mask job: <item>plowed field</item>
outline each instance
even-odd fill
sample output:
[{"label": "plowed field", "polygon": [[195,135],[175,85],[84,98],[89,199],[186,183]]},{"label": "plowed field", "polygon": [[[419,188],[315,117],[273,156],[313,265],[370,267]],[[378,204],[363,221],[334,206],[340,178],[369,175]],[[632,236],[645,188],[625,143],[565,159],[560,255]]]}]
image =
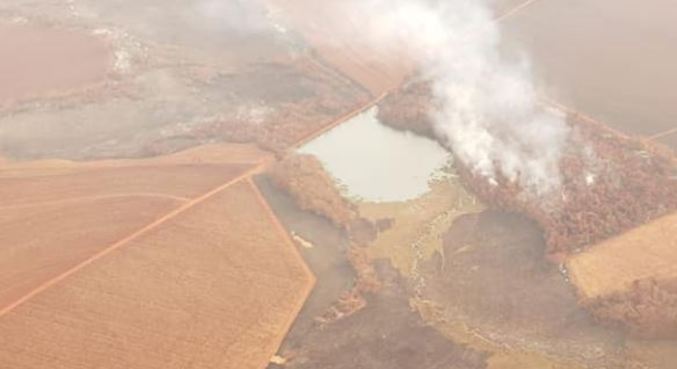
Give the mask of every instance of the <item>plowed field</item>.
[{"label": "plowed field", "polygon": [[677,278],[677,212],[642,226],[634,229],[618,237],[611,239],[570,258],[567,264],[572,280],[578,288],[583,299],[595,298],[616,292],[630,290],[634,281],[650,278],[659,280]]},{"label": "plowed field", "polygon": [[[92,169],[91,179],[81,170],[70,168],[73,173],[53,175],[58,199],[40,198],[41,202],[53,201],[50,206],[30,207],[30,199],[19,196],[19,190],[30,178],[2,178],[6,181],[14,180],[15,194],[3,192],[3,198],[14,201],[3,214],[3,237],[13,237],[16,242],[2,242],[2,285],[4,308],[0,310],[0,361],[5,368],[55,368],[259,368],[265,365],[276,350],[313,285],[313,277],[251,182],[245,179],[253,165],[224,164],[220,166],[194,163],[196,172],[176,173],[172,176],[159,176],[149,167],[130,172],[124,184],[140,186],[122,190],[139,192],[154,189],[159,196],[113,196],[115,179],[125,175],[124,167],[115,168],[116,176],[101,177],[102,169]],[[58,184],[63,175],[78,176],[73,190]],[[170,174],[175,168],[164,159],[151,159]],[[88,197],[82,200],[65,201],[77,190]],[[24,227],[13,233],[12,220]],[[45,192],[36,187],[26,193],[40,194]],[[27,285],[20,283],[30,276],[35,282]],[[106,184],[110,187],[109,191],[93,189]],[[38,229],[41,238],[30,237]],[[181,201],[177,196],[194,196]]]},{"label": "plowed field", "polygon": [[79,163],[67,162],[49,162],[8,165],[0,170],[0,310],[28,292],[124,238],[130,234],[206,192],[234,178],[250,168],[253,164],[190,160],[195,151],[171,157],[146,160]]}]

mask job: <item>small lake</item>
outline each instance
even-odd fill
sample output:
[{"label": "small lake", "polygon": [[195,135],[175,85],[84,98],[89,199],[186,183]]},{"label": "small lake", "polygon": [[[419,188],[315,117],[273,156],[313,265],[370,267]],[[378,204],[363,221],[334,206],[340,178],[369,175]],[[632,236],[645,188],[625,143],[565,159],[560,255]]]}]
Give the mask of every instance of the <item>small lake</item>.
[{"label": "small lake", "polygon": [[381,123],[377,118],[377,108],[372,108],[320,136],[299,149],[300,153],[313,154],[323,163],[325,167],[340,183],[344,188],[346,196],[364,201],[377,202],[388,202],[403,201],[419,197],[429,190],[429,182],[440,174],[440,170],[447,164],[451,157],[449,153],[435,141],[414,134],[393,129]]}]

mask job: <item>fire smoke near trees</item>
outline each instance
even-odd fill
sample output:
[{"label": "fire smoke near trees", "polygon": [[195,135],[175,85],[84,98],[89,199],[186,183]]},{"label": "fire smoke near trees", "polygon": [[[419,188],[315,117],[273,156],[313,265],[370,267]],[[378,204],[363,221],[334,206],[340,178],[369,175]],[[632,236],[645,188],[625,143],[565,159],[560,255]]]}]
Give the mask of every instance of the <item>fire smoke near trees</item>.
[{"label": "fire smoke near trees", "polygon": [[[421,78],[431,83],[436,108],[428,113],[435,122],[436,133],[464,164],[483,176],[494,178],[499,174],[517,183],[532,194],[543,194],[557,189],[561,182],[559,163],[569,132],[564,117],[543,110],[539,104],[528,58],[508,59],[499,52],[500,32],[487,0],[345,0],[329,2],[325,5],[334,8],[344,19],[345,28],[328,33],[325,42],[339,48],[356,43],[368,45],[370,53],[396,58],[405,55],[399,62],[404,63],[413,62]],[[261,2],[253,1],[247,6],[237,6],[237,12],[213,4],[223,4],[212,0],[203,0],[202,10],[208,9],[208,14],[239,14],[234,18],[224,17],[220,20],[246,32],[254,28],[248,21],[260,19],[265,11]]]},{"label": "fire smoke near trees", "polygon": [[374,48],[383,48],[396,54],[398,50],[406,50],[407,56],[414,59],[422,77],[432,83],[436,109],[430,113],[436,124],[436,131],[458,158],[477,173],[492,178],[500,173],[530,192],[541,194],[557,189],[560,184],[559,162],[569,131],[564,117],[545,111],[540,107],[528,59],[508,60],[499,53],[500,32],[487,3],[476,0],[427,1],[421,0],[372,0],[367,1],[350,1],[345,6],[353,6],[351,23],[363,24],[365,36]]}]

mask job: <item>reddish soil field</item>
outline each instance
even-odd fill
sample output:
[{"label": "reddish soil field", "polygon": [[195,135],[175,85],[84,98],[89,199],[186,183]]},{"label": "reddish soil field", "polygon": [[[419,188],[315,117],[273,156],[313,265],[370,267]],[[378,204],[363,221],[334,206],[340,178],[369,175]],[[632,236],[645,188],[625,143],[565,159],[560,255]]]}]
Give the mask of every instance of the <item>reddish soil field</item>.
[{"label": "reddish soil field", "polygon": [[199,195],[216,186],[229,178],[243,171],[248,165],[214,164],[185,164],[154,166],[147,166],[141,164],[123,167],[72,169],[68,173],[42,176],[38,175],[18,178],[4,177],[0,174],[0,198],[2,202],[0,208],[5,209],[91,201],[103,198],[120,197],[151,197],[166,198],[176,201],[181,201]]},{"label": "reddish soil field", "polygon": [[25,25],[7,24],[0,24],[0,57],[0,103],[36,97],[41,95],[67,92],[89,86],[103,80],[110,68],[112,53],[108,45],[95,37],[87,34],[67,30]]},{"label": "reddish soil field", "polygon": [[[0,169],[0,276],[0,311],[31,291],[147,225],[209,191],[243,174],[253,164],[216,163],[216,149],[191,151],[163,158],[134,161],[115,161],[80,163],[65,162],[10,164]],[[194,157],[202,151],[205,155],[201,162]],[[212,160],[207,155],[211,151]]]},{"label": "reddish soil field", "polygon": [[182,202],[166,198],[123,196],[119,197],[102,198],[10,209],[2,209],[0,213],[0,309],[4,308],[52,278],[71,268],[109,245],[130,234],[164,214],[179,206]]},{"label": "reddish soil field", "polygon": [[615,291],[621,291],[630,289],[636,280],[652,277],[663,280],[677,277],[677,213],[673,213],[624,234],[601,243],[583,253],[572,256],[566,263],[573,282],[578,286],[582,299],[589,299],[608,294]]},{"label": "reddish soil field", "polygon": [[263,368],[279,345],[313,285],[313,277],[259,193],[248,180],[226,185],[193,201],[191,205],[140,233],[122,245],[40,292],[0,317],[0,361],[8,367],[19,369],[116,367],[125,368]]}]

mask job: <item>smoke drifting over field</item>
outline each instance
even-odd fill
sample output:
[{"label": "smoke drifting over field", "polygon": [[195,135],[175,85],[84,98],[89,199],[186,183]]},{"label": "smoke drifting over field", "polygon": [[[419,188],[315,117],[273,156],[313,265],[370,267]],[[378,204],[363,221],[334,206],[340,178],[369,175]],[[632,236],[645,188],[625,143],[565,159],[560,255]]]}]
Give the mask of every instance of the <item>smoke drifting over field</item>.
[{"label": "smoke drifting over field", "polygon": [[499,54],[500,32],[487,3],[480,0],[452,0],[441,2],[418,0],[375,0],[361,1],[351,0],[352,25],[364,25],[364,34],[373,47],[390,52],[405,49],[420,69],[422,77],[431,81],[437,108],[430,113],[436,124],[437,133],[445,140],[458,157],[480,174],[493,178],[499,173],[515,181],[530,192],[545,193],[557,188],[560,183],[559,161],[568,133],[568,128],[563,118],[543,111],[539,106],[528,60],[507,60]]},{"label": "smoke drifting over field", "polygon": [[236,32],[240,34],[254,34],[264,32],[270,30],[270,24],[267,18],[266,8],[260,0],[198,0],[196,10],[201,16],[200,20],[206,23],[200,25],[202,27],[209,26],[218,31],[229,32]]},{"label": "smoke drifting over field", "polygon": [[[413,61],[424,79],[432,83],[436,109],[429,113],[436,124],[436,132],[465,164],[480,174],[492,178],[500,174],[518,183],[531,193],[542,194],[556,189],[560,183],[559,161],[569,131],[563,117],[544,112],[539,106],[528,59],[508,60],[499,53],[500,32],[491,10],[489,0],[334,0],[322,5],[336,9],[337,17],[341,17],[339,29],[331,29],[325,42],[339,50],[355,43],[368,46],[363,52],[390,56],[382,61],[399,63],[404,51],[406,58]],[[201,0],[201,12],[209,17],[218,17],[225,27],[247,32],[259,30],[269,11],[259,0],[249,2],[235,1]],[[316,19],[307,19],[309,23],[318,22],[318,28],[328,27]]]}]

